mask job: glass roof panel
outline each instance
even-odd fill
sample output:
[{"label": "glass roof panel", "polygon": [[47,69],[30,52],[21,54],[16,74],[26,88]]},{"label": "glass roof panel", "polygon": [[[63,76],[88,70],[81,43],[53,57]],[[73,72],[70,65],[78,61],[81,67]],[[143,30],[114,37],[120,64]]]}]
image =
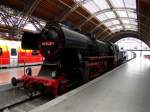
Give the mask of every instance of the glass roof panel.
[{"label": "glass roof panel", "polygon": [[108,12],[104,13],[103,13],[96,16],[100,21],[102,21],[113,18],[116,18],[115,14],[111,11]]},{"label": "glass roof panel", "polygon": [[137,25],[137,21],[132,19],[130,19],[130,23],[136,25]]},{"label": "glass roof panel", "polygon": [[134,31],[137,31],[137,26],[136,25],[132,25],[128,24],[130,25],[125,25],[125,29],[127,30],[131,30],[134,29]]},{"label": "glass roof panel", "polygon": [[98,6],[96,6],[98,5],[94,3],[96,2],[90,1],[88,2],[87,2],[84,4],[83,5],[89,12],[93,14],[94,13],[100,10]]},{"label": "glass roof panel", "polygon": [[137,26],[132,24],[126,24],[125,27],[128,27],[129,26],[133,28],[137,28]]},{"label": "glass roof panel", "polygon": [[116,26],[118,30],[119,29],[122,30],[124,28],[121,26]]},{"label": "glass roof panel", "polygon": [[114,15],[113,11],[108,11],[110,12],[106,12],[105,15],[109,18],[116,18],[115,13]]},{"label": "glass roof panel", "polygon": [[109,9],[110,8],[107,2],[105,1],[107,0],[93,0],[99,7],[102,11],[104,9]]},{"label": "glass roof panel", "polygon": [[130,29],[132,27],[129,25],[125,25],[126,30],[127,29]]},{"label": "glass roof panel", "polygon": [[133,12],[128,12],[129,18],[133,18],[137,19],[137,14]]},{"label": "glass roof panel", "polygon": [[121,17],[128,17],[126,11],[116,11],[120,18]]},{"label": "glass roof panel", "polygon": [[5,24],[4,21],[3,22],[1,15],[0,18],[0,24],[4,25]]},{"label": "glass roof panel", "polygon": [[115,24],[120,24],[119,20],[113,20],[112,23]]},{"label": "glass roof panel", "polygon": [[132,8],[136,9],[136,0],[124,0],[126,8],[127,7],[128,8]]},{"label": "glass roof panel", "polygon": [[132,28],[130,29],[127,30],[137,31],[139,29],[135,29]]},{"label": "glass roof panel", "polygon": [[[131,29],[137,30],[137,25],[138,25],[137,21],[136,6],[136,0],[104,0],[85,0],[87,2],[83,2],[84,0],[75,0],[81,3],[91,14],[95,14],[95,15],[97,18],[99,20],[107,27],[112,31],[121,30],[126,30],[128,29],[133,30]],[[110,1],[110,4],[107,2]],[[115,10],[112,10],[113,9]]]},{"label": "glass roof panel", "polygon": [[123,29],[122,25],[121,24],[118,24],[114,25],[108,27],[110,28],[114,28],[119,29]]},{"label": "glass roof panel", "polygon": [[115,33],[121,31],[118,29],[114,29],[116,30],[111,30],[112,33]]},{"label": "glass roof panel", "polygon": [[113,6],[118,8],[119,7],[124,7],[123,0],[110,0],[110,1],[112,5]]},{"label": "glass roof panel", "polygon": [[114,27],[111,27],[110,30],[116,30],[118,28]]},{"label": "glass roof panel", "polygon": [[121,26],[114,26],[116,27],[111,27],[110,29],[113,33],[117,31],[123,30],[123,27]]},{"label": "glass roof panel", "polygon": [[110,28],[110,29],[113,34],[115,32],[119,30],[115,28],[114,28]]},{"label": "glass roof panel", "polygon": [[101,21],[107,20],[109,18],[103,13],[97,16],[96,17]]},{"label": "glass roof panel", "polygon": [[130,22],[129,19],[124,19],[123,18],[122,23],[127,24],[131,23]]},{"label": "glass roof panel", "polygon": [[108,22],[107,22],[104,24],[108,27],[113,25],[114,24],[110,21]]}]

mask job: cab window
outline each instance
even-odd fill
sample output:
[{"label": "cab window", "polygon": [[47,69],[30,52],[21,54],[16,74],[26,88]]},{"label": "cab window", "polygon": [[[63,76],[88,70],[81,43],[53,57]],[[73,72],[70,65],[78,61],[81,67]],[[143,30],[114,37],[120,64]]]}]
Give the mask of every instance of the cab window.
[{"label": "cab window", "polygon": [[0,50],[0,57],[3,53],[3,51],[1,47]]},{"label": "cab window", "polygon": [[11,56],[16,56],[17,54],[17,50],[15,48],[11,48]]}]

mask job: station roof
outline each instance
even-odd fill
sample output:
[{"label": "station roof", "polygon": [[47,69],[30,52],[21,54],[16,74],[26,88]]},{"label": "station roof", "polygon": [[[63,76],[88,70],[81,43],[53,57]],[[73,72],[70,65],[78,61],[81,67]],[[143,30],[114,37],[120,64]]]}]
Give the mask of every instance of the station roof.
[{"label": "station roof", "polygon": [[136,0],[77,0],[77,3],[79,3],[85,8],[94,16],[106,26],[110,29],[112,33],[114,33],[121,30],[130,30],[137,31],[137,21],[136,4]]},{"label": "station roof", "polygon": [[[71,28],[76,29],[80,28],[83,33],[94,33],[97,39],[105,41],[106,40],[114,40],[121,37],[117,35],[124,34],[129,35],[131,34],[135,36],[135,38],[139,38],[147,43],[148,43],[150,39],[149,26],[150,22],[149,22],[150,0],[1,0],[0,11],[0,31],[3,32],[14,33],[18,32],[22,30],[31,30],[35,32],[39,31],[43,28],[47,21],[54,20],[58,21],[62,23],[70,26]],[[20,37],[13,36],[12,38],[20,39]]]}]

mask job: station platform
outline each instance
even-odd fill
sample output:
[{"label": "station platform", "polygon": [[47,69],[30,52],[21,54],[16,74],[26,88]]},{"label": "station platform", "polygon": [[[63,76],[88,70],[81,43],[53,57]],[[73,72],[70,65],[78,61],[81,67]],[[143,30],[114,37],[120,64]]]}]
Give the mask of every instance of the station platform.
[{"label": "station platform", "polygon": [[150,60],[146,59],[137,58],[124,64],[105,74],[103,76],[91,81],[88,83],[57,98],[43,105],[42,105],[35,109],[30,112],[149,112],[150,110]]},{"label": "station platform", "polygon": [[[24,67],[20,67],[16,68],[12,68],[4,69],[0,69],[0,86],[3,85],[10,83],[12,77],[14,77],[18,78],[24,75]],[[32,73],[35,75],[38,73],[41,66],[30,66],[32,69]]]}]

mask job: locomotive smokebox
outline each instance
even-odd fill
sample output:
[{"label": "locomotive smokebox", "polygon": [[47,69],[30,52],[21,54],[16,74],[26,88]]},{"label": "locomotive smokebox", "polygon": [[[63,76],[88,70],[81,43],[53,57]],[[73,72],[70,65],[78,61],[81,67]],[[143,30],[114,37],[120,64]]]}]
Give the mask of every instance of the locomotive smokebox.
[{"label": "locomotive smokebox", "polygon": [[59,25],[56,28],[56,25],[53,25],[47,24],[45,28],[41,31],[40,36],[40,38],[38,42],[38,46],[41,53],[46,59],[50,61],[54,61],[59,59],[65,46],[65,39],[61,29]]},{"label": "locomotive smokebox", "polygon": [[22,48],[24,49],[39,50],[41,54],[45,57],[46,60],[53,61],[58,60],[58,58],[60,58],[62,51],[65,45],[64,44],[64,36],[62,32],[61,33],[61,28],[55,25],[49,25],[49,24],[38,34],[37,34],[26,32],[23,34],[22,41]]}]

